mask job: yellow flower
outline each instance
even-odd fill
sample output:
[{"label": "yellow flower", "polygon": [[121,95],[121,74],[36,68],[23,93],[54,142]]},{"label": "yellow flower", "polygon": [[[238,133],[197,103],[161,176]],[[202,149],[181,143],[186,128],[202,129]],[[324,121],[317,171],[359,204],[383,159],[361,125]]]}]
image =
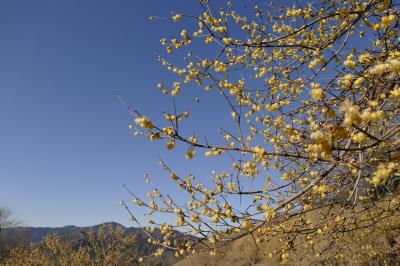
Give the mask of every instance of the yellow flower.
[{"label": "yellow flower", "polygon": [[190,40],[190,39],[189,35],[188,35],[186,30],[182,30],[181,33],[182,38],[186,41]]},{"label": "yellow flower", "polygon": [[383,17],[382,16],[381,23],[384,28],[388,28],[390,25],[396,21],[397,21],[397,16],[393,14],[391,14],[391,15]]},{"label": "yellow flower", "polygon": [[210,35],[206,37],[205,42],[206,43],[208,44],[209,43],[213,42],[214,38],[214,37]]},{"label": "yellow flower", "polygon": [[252,229],[254,226],[254,225],[251,221],[246,219],[247,220],[244,220],[241,226],[245,229],[248,230]]},{"label": "yellow flower", "polygon": [[254,149],[254,151],[258,156],[262,157],[265,153],[265,152],[264,148],[260,147],[261,146],[256,146]]},{"label": "yellow flower", "polygon": [[309,67],[311,69],[313,69],[317,67],[319,63],[320,64],[324,64],[325,62],[324,57],[322,56],[320,57],[315,59],[310,62]]},{"label": "yellow flower", "polygon": [[315,100],[321,100],[325,99],[325,95],[324,91],[320,88],[315,88],[317,89],[313,89],[310,91],[311,97]]},{"label": "yellow flower", "polygon": [[190,160],[195,156],[196,152],[195,150],[191,149],[190,149],[186,152],[186,156],[185,154],[186,159]]},{"label": "yellow flower", "polygon": [[316,141],[317,142],[324,142],[326,139],[324,133],[321,131],[316,131],[312,133],[311,132],[310,138]]},{"label": "yellow flower", "polygon": [[174,82],[174,88],[171,92],[171,95],[174,96],[175,96],[181,92],[181,87],[179,83],[178,82]]},{"label": "yellow flower", "polygon": [[392,162],[385,164],[383,163],[379,164],[377,169],[373,174],[372,178],[370,181],[373,185],[377,186],[382,185],[386,183],[390,175],[397,170],[398,172],[399,164],[394,162]]},{"label": "yellow flower", "polygon": [[[174,128],[172,127],[166,127],[162,129],[163,133],[164,133],[169,136],[173,136],[174,134]],[[173,119],[170,120],[168,117],[167,120],[172,121]]]},{"label": "yellow flower", "polygon": [[262,199],[262,196],[260,195],[256,195],[255,197],[254,195],[253,202],[254,202],[258,201]]},{"label": "yellow flower", "polygon": [[365,54],[361,54],[359,57],[359,62],[362,63],[369,63],[371,60],[372,59],[370,54],[368,53],[363,53]]},{"label": "yellow flower", "polygon": [[255,162],[249,161],[251,162],[245,162],[243,165],[243,173],[248,176],[253,177],[257,174],[259,173],[259,171]]},{"label": "yellow flower", "polygon": [[345,59],[344,64],[345,66],[350,68],[353,69],[356,67],[356,63],[352,60],[354,56],[355,55],[351,54],[349,56],[348,54],[346,61]]},{"label": "yellow flower", "polygon": [[398,87],[394,88],[391,92],[390,90],[390,94],[394,97],[400,98],[400,87]]},{"label": "yellow flower", "polygon": [[366,141],[367,139],[367,137],[364,133],[360,132],[355,134],[354,134],[352,138],[355,142],[361,143]]},{"label": "yellow flower", "polygon": [[135,123],[142,127],[143,128],[150,130],[154,127],[150,119],[144,116],[140,117],[135,118]]},{"label": "yellow flower", "polygon": [[228,182],[227,185],[229,189],[233,191],[237,191],[238,189],[235,183],[231,182]]},{"label": "yellow flower", "polygon": [[350,127],[354,125],[359,125],[361,121],[361,117],[359,111],[359,107],[354,105],[354,104],[347,100],[342,104],[341,111],[345,113],[344,123],[343,121],[343,123],[345,127]]},{"label": "yellow flower", "polygon": [[216,243],[216,238],[213,236],[208,239],[209,243],[214,244]]},{"label": "yellow flower", "polygon": [[172,150],[175,146],[175,141],[172,141],[168,142],[166,147],[167,147],[168,150]]},{"label": "yellow flower", "polygon": [[390,67],[390,65],[386,63],[381,63],[376,65],[370,69],[369,68],[369,73],[372,74],[376,75],[380,75],[386,72]]},{"label": "yellow flower", "polygon": [[354,82],[354,87],[356,88],[360,88],[362,84],[365,80],[365,79],[364,77],[361,77],[357,78]]},{"label": "yellow flower", "polygon": [[366,123],[370,121],[371,119],[371,110],[369,109],[365,109],[361,114],[361,120],[362,118],[363,122],[367,122]]},{"label": "yellow flower", "polygon": [[212,219],[214,223],[218,223],[220,219],[218,213],[217,213],[213,215]]},{"label": "yellow flower", "polygon": [[214,68],[216,72],[222,72],[222,73],[227,71],[227,65],[224,63],[219,61],[215,61],[214,64]]},{"label": "yellow flower", "polygon": [[189,139],[188,139],[191,144],[196,144],[197,143],[197,139],[196,136],[190,136]]},{"label": "yellow flower", "polygon": [[193,213],[191,217],[191,220],[195,223],[199,223],[200,219],[198,214],[197,213]]},{"label": "yellow flower", "polygon": [[180,14],[176,14],[176,15],[172,17],[172,18],[174,22],[178,22],[182,20],[182,16]]},{"label": "yellow flower", "polygon": [[321,84],[316,83],[312,82],[314,83],[311,83],[312,90],[310,91],[311,97],[315,100],[324,100],[325,98],[326,97],[324,92],[320,85]]},{"label": "yellow flower", "polygon": [[232,210],[231,209],[227,209],[225,212],[225,214],[229,217],[234,217],[234,214]]},{"label": "yellow flower", "polygon": [[176,174],[177,173],[173,172],[170,174],[171,179],[176,180],[180,179],[179,178]]},{"label": "yellow flower", "polygon": [[212,156],[213,154],[213,152],[211,151],[207,151],[206,153],[205,151],[205,156],[208,157]]},{"label": "yellow flower", "polygon": [[150,140],[157,140],[161,138],[161,137],[159,133],[150,133],[152,134],[148,134],[150,135],[148,136]]},{"label": "yellow flower", "polygon": [[389,65],[389,68],[391,72],[400,73],[400,60],[396,59],[393,59],[388,61]]},{"label": "yellow flower", "polygon": [[342,77],[342,78],[339,82],[341,85],[343,89],[349,89],[351,87],[353,76],[352,74],[346,74],[346,75]]},{"label": "yellow flower", "polygon": [[314,185],[313,190],[318,193],[323,197],[325,197],[329,189],[327,185],[323,184],[323,185],[315,186]]}]

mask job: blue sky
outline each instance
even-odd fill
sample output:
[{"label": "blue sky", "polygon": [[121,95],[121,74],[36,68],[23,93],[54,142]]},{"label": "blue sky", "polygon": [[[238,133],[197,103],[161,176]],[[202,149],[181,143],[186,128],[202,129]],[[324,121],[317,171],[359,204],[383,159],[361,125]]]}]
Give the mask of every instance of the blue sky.
[{"label": "blue sky", "polygon": [[[32,226],[92,225],[112,220],[129,226],[127,214],[118,204],[121,199],[130,201],[129,195],[122,187],[125,183],[136,195],[145,196],[150,189],[143,180],[143,173],[149,173],[155,185],[178,200],[185,198],[169,180],[168,176],[158,164],[160,155],[179,175],[193,174],[207,182],[213,169],[220,170],[227,169],[231,164],[229,157],[212,160],[197,155],[194,160],[188,161],[184,159],[185,146],[178,145],[175,152],[166,151],[164,141],[151,143],[144,137],[134,137],[128,126],[134,120],[118,100],[115,93],[120,94],[129,105],[156,120],[162,120],[161,111],[173,112],[172,99],[161,94],[155,85],[160,81],[170,84],[175,77],[161,66],[156,60],[155,53],[164,51],[159,39],[178,37],[182,28],[192,29],[194,25],[185,19],[181,24],[163,20],[148,21],[150,16],[168,17],[172,11],[194,14],[198,14],[201,10],[196,0],[149,0],[145,1],[123,0],[114,1],[102,0],[2,0],[0,4],[0,143],[0,205],[11,209],[19,219]],[[217,91],[206,94],[202,88],[190,85],[176,98],[178,112],[192,106],[191,120],[183,124],[186,137],[196,132],[199,139],[205,136],[211,142],[216,141],[220,127],[232,128],[229,108]],[[254,1],[238,0],[234,2],[241,13],[249,14]],[[144,222],[144,209],[133,208],[135,215]],[[200,56],[211,53],[194,43]],[[173,57],[171,61],[181,63],[185,52]],[[215,7],[219,7],[223,0],[213,0]],[[200,95],[200,104],[196,104],[194,98]],[[277,1],[288,4],[293,1]]]},{"label": "blue sky", "polygon": [[[186,163],[182,153],[167,153],[164,148],[165,143],[151,144],[144,138],[133,137],[128,125],[132,119],[116,98],[115,93],[120,93],[131,106],[151,115],[158,115],[161,110],[171,110],[171,99],[162,95],[155,87],[158,81],[171,81],[172,76],[159,65],[153,53],[164,50],[159,43],[160,37],[170,37],[179,32],[182,26],[165,21],[148,22],[149,15],[168,16],[172,10],[198,12],[198,3],[186,0],[162,1],[151,0],[143,1],[122,0],[116,1],[79,0],[35,1],[3,0],[0,4],[0,121],[0,205],[11,209],[19,219],[32,226],[90,225],[113,220],[128,225],[127,213],[117,205],[120,199],[130,199],[122,187],[124,183],[141,196],[146,194],[143,173],[147,172],[154,177],[156,182],[167,190],[175,191],[158,164],[158,153],[179,171],[192,172],[207,176],[213,168],[201,158]],[[214,134],[229,110],[218,105],[215,97],[210,99],[206,109],[199,109],[193,113],[195,123],[188,124],[190,130],[204,130],[204,134]],[[193,102],[194,92],[185,92],[178,101],[178,106],[184,102]],[[138,217],[142,215],[141,210],[136,209]]]}]

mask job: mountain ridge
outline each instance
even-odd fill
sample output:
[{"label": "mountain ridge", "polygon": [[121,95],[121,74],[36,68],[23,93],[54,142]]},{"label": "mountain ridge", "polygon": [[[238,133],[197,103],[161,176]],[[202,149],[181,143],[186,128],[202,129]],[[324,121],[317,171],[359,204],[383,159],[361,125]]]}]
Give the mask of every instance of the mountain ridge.
[{"label": "mountain ridge", "polygon": [[[45,227],[23,226],[10,228],[6,228],[0,231],[0,236],[3,241],[13,241],[19,245],[27,246],[37,245],[43,242],[46,236],[53,235],[57,235],[64,241],[70,242],[74,245],[78,246],[82,244],[88,243],[88,236],[87,232],[91,230],[96,233],[100,228],[112,226],[113,230],[120,227],[124,230],[125,235],[134,235],[136,238],[137,248],[140,252],[142,254],[146,256],[152,254],[158,247],[148,243],[148,235],[144,232],[143,228],[137,227],[127,227],[115,222],[107,222],[89,226],[82,226],[68,225],[60,227]],[[180,259],[174,257],[174,251],[166,251],[162,257],[158,258],[153,261],[154,265],[172,265]],[[154,238],[162,240],[163,236],[159,229],[155,229],[151,234]],[[186,238],[197,239],[193,236],[186,236],[178,231],[176,231],[176,238],[174,239],[181,240]]]},{"label": "mountain ridge", "polygon": [[[142,229],[137,227],[126,227],[116,222],[106,222],[90,226],[84,226],[68,225],[60,227],[48,227],[44,226],[39,227],[33,226],[21,226],[3,229],[2,232],[3,237],[7,239],[15,235],[20,234],[20,235],[24,234],[26,239],[23,244],[36,244],[41,242],[46,236],[51,235],[57,235],[63,237],[67,237],[67,239],[71,240],[71,234],[75,234],[74,240],[80,240],[76,238],[84,238],[84,236],[79,237],[76,235],[92,230],[96,232],[100,227],[105,226],[110,226],[110,224],[113,228],[122,227],[127,234],[138,233],[138,231],[142,231]],[[146,235],[142,232],[141,236]]]}]

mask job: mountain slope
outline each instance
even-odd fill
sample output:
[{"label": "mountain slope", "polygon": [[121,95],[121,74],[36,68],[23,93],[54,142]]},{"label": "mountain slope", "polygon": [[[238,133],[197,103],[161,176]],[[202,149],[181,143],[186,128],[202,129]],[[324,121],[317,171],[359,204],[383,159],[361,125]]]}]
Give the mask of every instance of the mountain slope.
[{"label": "mountain slope", "polygon": [[[18,227],[5,229],[1,232],[0,237],[1,242],[12,242],[21,244],[25,246],[38,245],[44,240],[46,236],[53,235],[57,235],[63,240],[72,243],[77,246],[81,245],[85,245],[88,241],[87,237],[90,230],[96,232],[101,228],[112,226],[113,229],[122,228],[126,235],[135,235],[136,239],[136,247],[142,255],[149,255],[157,248],[147,242],[148,237],[141,228],[130,227],[126,227],[114,222],[110,222],[97,225],[90,227],[67,226],[61,227]],[[152,259],[152,265],[171,265],[177,262],[173,252],[167,250],[162,258]],[[152,234],[153,238],[162,239],[162,236],[159,230],[155,230]],[[178,232],[177,233],[177,240],[186,237]],[[15,239],[17,235],[19,239]]]}]

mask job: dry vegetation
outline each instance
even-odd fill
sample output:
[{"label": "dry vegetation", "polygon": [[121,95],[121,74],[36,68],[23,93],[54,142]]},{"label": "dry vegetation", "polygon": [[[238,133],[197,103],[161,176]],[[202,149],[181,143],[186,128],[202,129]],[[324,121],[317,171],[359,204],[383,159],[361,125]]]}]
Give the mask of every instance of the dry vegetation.
[{"label": "dry vegetation", "polygon": [[[296,223],[295,219],[290,219],[278,226],[269,226],[267,231],[272,232],[275,237],[266,237],[262,232],[265,228],[254,234],[254,238],[250,236],[240,239],[222,248],[220,254],[216,256],[207,252],[195,253],[175,264],[178,266],[201,265],[205,266],[228,265],[277,265],[283,263],[290,265],[400,265],[400,214],[384,213],[390,203],[386,202],[381,204],[382,212],[380,216],[375,218],[375,224],[363,224],[361,220],[357,229],[345,221],[354,217],[355,213],[343,213],[343,225],[352,227],[342,231],[340,239],[331,234],[333,230],[328,228],[324,231],[317,231],[315,236],[311,238],[306,234],[299,234],[293,238],[293,229]],[[331,216],[337,211],[332,207],[324,207],[319,210],[313,210],[304,217],[309,223],[317,228],[321,217]],[[358,218],[367,220],[376,214],[366,212]],[[283,248],[289,238],[292,246]],[[334,243],[337,239],[340,243]]]},{"label": "dry vegetation", "polygon": [[9,254],[0,261],[0,265],[9,266],[22,266],[26,265],[45,266],[52,266],[56,265],[60,266],[81,265],[101,266],[106,265],[136,265],[139,255],[137,250],[135,237],[131,236],[126,236],[121,228],[116,228],[110,227],[101,227],[98,232],[89,231],[87,234],[87,242],[69,242],[64,240],[59,236],[54,235],[46,237],[43,243],[29,247],[17,247],[11,250]]}]

